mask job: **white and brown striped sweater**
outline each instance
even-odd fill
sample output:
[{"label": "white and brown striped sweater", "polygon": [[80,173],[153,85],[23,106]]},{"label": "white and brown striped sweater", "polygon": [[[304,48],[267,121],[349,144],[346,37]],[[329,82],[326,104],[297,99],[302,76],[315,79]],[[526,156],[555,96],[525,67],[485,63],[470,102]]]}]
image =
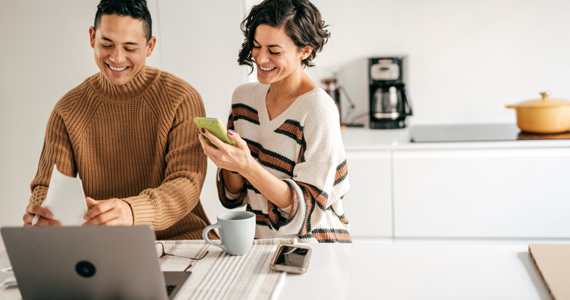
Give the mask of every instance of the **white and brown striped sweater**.
[{"label": "white and brown striped sweater", "polygon": [[290,107],[273,120],[269,120],[265,102],[269,86],[258,83],[250,83],[239,86],[234,92],[228,124],[228,128],[234,130],[247,142],[252,155],[267,171],[288,184],[294,195],[294,204],[283,210],[269,201],[253,186],[247,180],[241,194],[232,195],[228,193],[223,184],[223,176],[218,176],[218,191],[221,202],[227,209],[246,205],[246,209],[255,213],[257,222],[256,238],[297,238],[302,242],[350,242],[349,225],[342,208],[342,198],[349,189],[346,159],[340,131],[338,111],[332,100],[322,88],[316,88],[296,99]]}]

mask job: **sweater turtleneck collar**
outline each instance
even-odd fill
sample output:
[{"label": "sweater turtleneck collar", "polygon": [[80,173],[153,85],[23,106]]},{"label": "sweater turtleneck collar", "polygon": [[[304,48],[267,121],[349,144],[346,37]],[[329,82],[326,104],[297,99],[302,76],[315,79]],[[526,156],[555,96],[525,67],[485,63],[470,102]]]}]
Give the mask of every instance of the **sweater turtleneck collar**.
[{"label": "sweater turtleneck collar", "polygon": [[131,81],[121,86],[117,86],[110,83],[104,75],[100,72],[93,77],[92,84],[95,90],[104,98],[113,101],[126,101],[140,97],[147,89],[154,82],[158,79],[160,72],[158,69],[147,66],[145,66],[140,72],[133,77]]}]

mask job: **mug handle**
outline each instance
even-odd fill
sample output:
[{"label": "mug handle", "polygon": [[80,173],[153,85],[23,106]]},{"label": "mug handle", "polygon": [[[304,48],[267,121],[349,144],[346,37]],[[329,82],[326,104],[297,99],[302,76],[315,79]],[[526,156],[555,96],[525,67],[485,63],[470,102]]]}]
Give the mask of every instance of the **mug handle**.
[{"label": "mug handle", "polygon": [[214,229],[215,228],[219,228],[223,227],[218,223],[207,226],[205,229],[204,228],[202,235],[204,240],[210,244],[221,248],[225,251],[227,251],[223,244],[219,244],[211,241],[208,237],[208,233],[209,231]]}]

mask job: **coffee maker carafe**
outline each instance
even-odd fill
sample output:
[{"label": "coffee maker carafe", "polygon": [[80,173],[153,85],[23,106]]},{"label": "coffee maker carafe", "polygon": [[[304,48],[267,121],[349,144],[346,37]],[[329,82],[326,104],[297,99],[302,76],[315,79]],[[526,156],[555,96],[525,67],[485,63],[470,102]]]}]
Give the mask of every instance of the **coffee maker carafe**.
[{"label": "coffee maker carafe", "polygon": [[387,129],[404,128],[406,125],[405,121],[406,117],[412,115],[412,110],[406,94],[404,78],[405,69],[404,71],[405,56],[398,56],[396,57],[378,57],[369,59],[369,86],[370,108],[370,128],[377,129]]}]

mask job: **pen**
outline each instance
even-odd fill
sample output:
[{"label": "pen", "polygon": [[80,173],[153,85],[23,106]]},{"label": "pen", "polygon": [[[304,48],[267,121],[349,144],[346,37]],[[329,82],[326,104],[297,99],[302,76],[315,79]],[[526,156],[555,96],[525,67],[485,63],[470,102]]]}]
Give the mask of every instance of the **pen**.
[{"label": "pen", "polygon": [[36,224],[40,217],[41,216],[36,214],[34,218],[33,217],[32,226],[34,226]]}]

